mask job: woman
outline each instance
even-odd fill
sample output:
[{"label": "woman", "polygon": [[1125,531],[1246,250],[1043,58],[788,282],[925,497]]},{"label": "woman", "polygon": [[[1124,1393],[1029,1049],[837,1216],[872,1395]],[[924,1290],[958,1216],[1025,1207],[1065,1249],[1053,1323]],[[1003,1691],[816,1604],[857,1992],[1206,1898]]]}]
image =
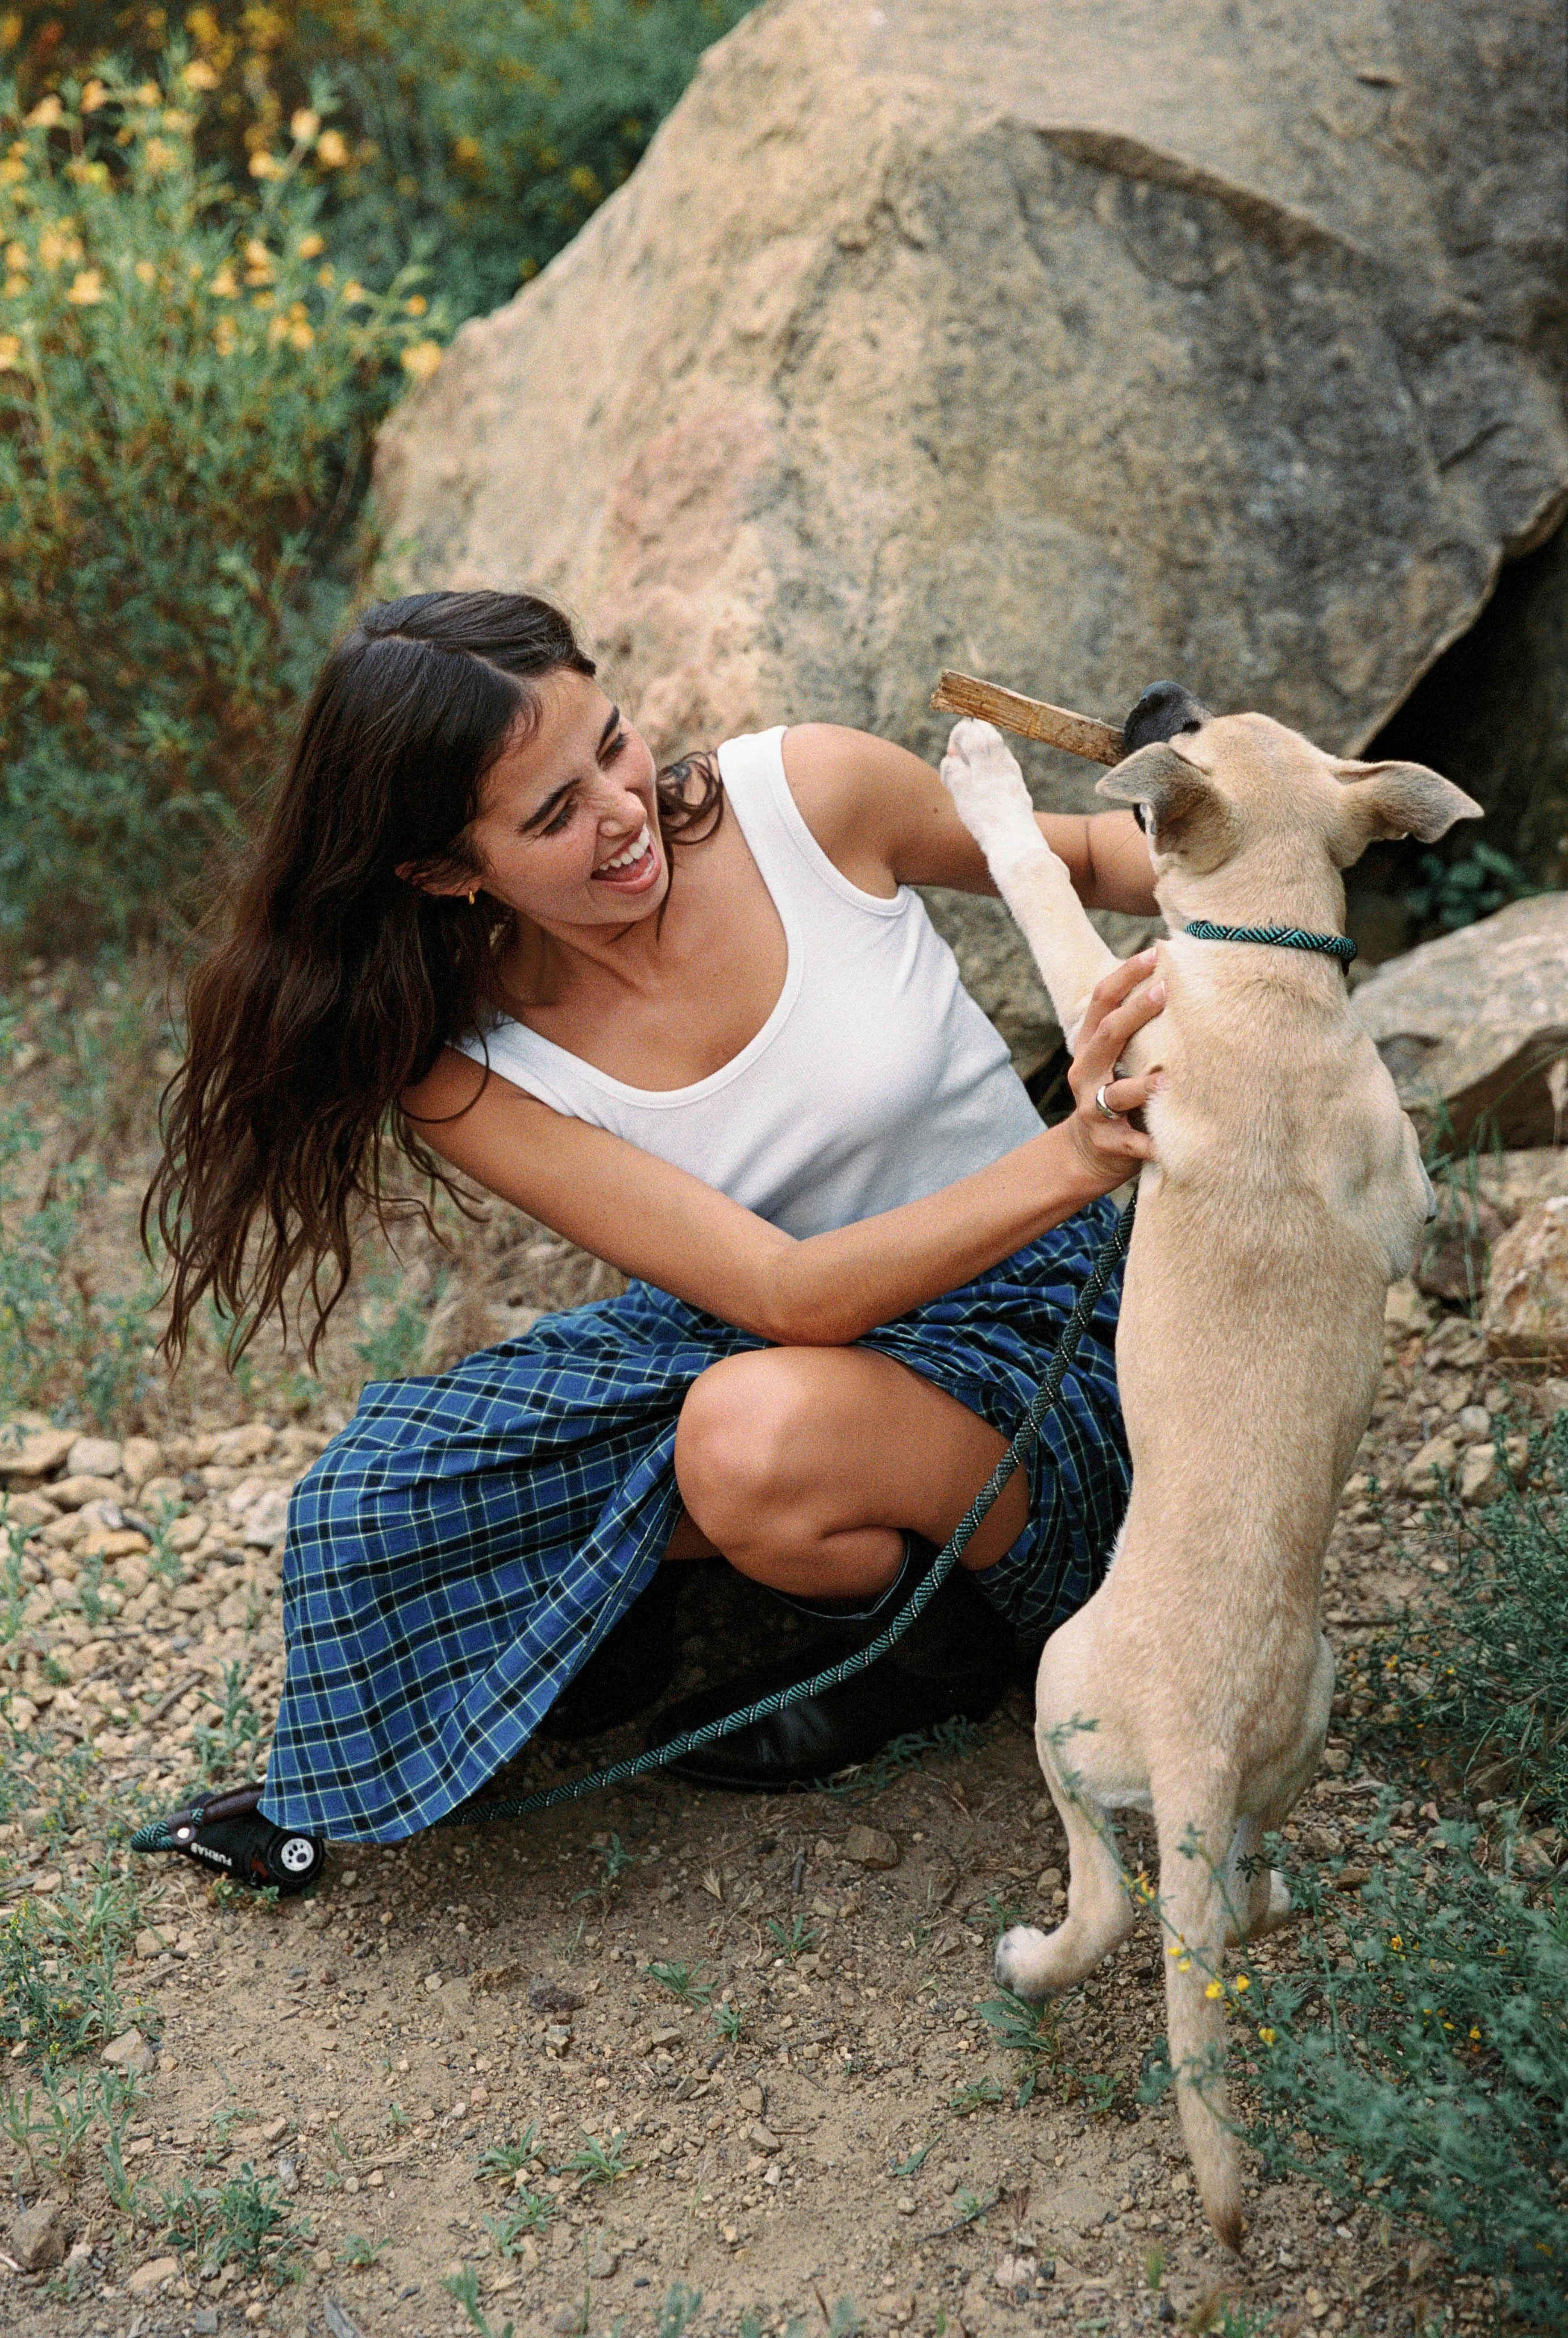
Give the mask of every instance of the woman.
[{"label": "woman", "polygon": [[[527,594],[425,594],[371,609],[326,664],[222,940],[191,983],[189,1056],[170,1095],[166,1157],[149,1199],[173,1261],[172,1357],[207,1293],[249,1334],[304,1278],[318,1338],[348,1272],[358,1213],[386,1214],[393,1156],[439,1181],[455,1170],[635,1278],[623,1298],[569,1311],[437,1377],[375,1384],[294,1495],[284,1562],[289,1668],[262,1809],[277,1823],[346,1839],[396,1840],[472,1795],[553,1712],[562,1734],[621,1717],[656,1694],[670,1668],[668,1596],[631,1605],[681,1559],[712,1555],[818,1616],[835,1652],[876,1630],[948,1534],[1004,1449],[1112,1217],[1105,1197],[1150,1154],[1134,1114],[1149,1083],[1114,1077],[1122,1047],[1162,1002],[1145,957],[1102,983],[1078,1044],[1071,1118],[1046,1131],[910,886],[991,890],[984,861],[933,772],[904,750],[826,724],[741,737],[664,772],[603,693],[565,617]],[[1086,1337],[1031,1475],[1015,1477],[915,1635],[857,1682],[685,1764],[687,1773],[738,1787],[825,1773],[905,1728],[995,1702],[1015,1631],[1038,1637],[1094,1587],[1127,1488],[1112,1355],[1115,1285]],[[1151,863],[1130,814],[1042,820],[1089,905],[1151,911]],[[661,1735],[756,1690],[734,1681],[662,1722]]]}]

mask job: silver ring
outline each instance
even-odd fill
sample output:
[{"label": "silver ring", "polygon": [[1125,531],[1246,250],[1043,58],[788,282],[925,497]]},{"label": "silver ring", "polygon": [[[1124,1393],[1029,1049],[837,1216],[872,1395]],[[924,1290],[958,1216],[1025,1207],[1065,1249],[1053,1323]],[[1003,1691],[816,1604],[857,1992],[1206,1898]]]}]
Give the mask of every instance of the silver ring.
[{"label": "silver ring", "polygon": [[1113,1120],[1127,1116],[1126,1115],[1109,1105],[1106,1100],[1106,1088],[1111,1083],[1102,1083],[1096,1092],[1093,1099],[1097,1110],[1105,1119]]}]

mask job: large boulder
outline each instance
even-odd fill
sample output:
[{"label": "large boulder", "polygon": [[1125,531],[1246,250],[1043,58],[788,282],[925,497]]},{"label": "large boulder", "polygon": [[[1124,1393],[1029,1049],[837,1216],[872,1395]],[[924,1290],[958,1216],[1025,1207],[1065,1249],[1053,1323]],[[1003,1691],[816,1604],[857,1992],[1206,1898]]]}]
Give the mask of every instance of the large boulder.
[{"label": "large boulder", "polygon": [[[1250,0],[771,0],[715,47],[630,181],[511,305],[471,324],[383,431],[375,476],[384,585],[535,585],[572,604],[609,658],[612,683],[662,751],[780,720],[834,718],[936,753],[946,727],[926,703],[939,668],[957,664],[1114,720],[1155,675],[1175,673],[1217,708],[1263,707],[1341,752],[1360,746],[1487,600],[1503,561],[1547,537],[1568,495],[1568,445],[1561,400],[1563,62],[1556,15],[1544,2],[1342,0],[1290,12]],[[1093,771],[1037,750],[1029,769],[1044,801],[1084,805]]]},{"label": "large boulder", "polygon": [[1395,1077],[1406,1109],[1447,1145],[1462,1149],[1473,1139],[1512,1146],[1553,1146],[1568,1135],[1568,892],[1517,901],[1494,915],[1434,940],[1384,966],[1357,987],[1355,1008]]}]

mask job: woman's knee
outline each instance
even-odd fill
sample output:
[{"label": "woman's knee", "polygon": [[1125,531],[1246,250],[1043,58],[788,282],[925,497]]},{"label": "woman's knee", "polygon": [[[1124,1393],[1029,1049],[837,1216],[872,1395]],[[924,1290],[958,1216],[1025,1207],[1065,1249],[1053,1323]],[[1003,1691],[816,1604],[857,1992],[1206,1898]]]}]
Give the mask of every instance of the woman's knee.
[{"label": "woman's knee", "polygon": [[700,1376],[687,1393],[677,1425],[675,1474],[687,1509],[705,1533],[722,1547],[726,1531],[754,1529],[760,1513],[782,1497],[799,1472],[791,1461],[810,1411],[808,1395],[785,1351],[770,1351],[724,1359]]}]

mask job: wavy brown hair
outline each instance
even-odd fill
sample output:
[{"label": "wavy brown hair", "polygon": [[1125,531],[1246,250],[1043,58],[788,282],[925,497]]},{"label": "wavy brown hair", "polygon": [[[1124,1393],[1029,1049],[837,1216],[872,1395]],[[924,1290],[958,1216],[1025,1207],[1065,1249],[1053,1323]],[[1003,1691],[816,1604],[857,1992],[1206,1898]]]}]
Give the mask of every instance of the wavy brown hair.
[{"label": "wavy brown hair", "polygon": [[[155,1225],[172,1263],[164,1354],[178,1361],[201,1299],[209,1294],[230,1321],[231,1364],[270,1315],[289,1331],[291,1285],[305,1273],[298,1307],[311,1360],[350,1274],[354,1233],[368,1213],[383,1227],[411,1213],[433,1228],[430,1204],[439,1185],[463,1204],[444,1164],[422,1141],[399,1102],[449,1042],[482,1027],[498,1002],[497,969],[515,938],[515,913],[486,898],[434,896],[396,872],[483,877],[468,835],[489,769],[540,721],[539,679],[554,672],[596,673],[565,615],[531,594],[446,591],[373,605],[327,661],[306,709],[292,757],[222,915],[223,931],[188,982],[186,1058],[162,1097],[163,1156],[142,1207],[142,1242]],[[698,754],[660,772],[657,793],[662,832],[670,843],[710,836],[723,812],[716,758]],[[424,1190],[414,1195],[387,1190],[394,1158],[413,1168]]]}]

